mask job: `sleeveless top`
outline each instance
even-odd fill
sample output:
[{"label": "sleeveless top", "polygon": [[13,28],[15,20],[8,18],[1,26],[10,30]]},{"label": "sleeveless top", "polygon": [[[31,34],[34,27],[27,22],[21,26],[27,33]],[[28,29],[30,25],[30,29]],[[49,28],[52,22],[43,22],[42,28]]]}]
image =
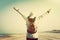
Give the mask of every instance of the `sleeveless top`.
[{"label": "sleeveless top", "polygon": [[[27,35],[26,36],[27,38],[38,38],[38,31],[37,31],[37,26],[35,24],[30,24],[30,22],[28,20],[26,21],[26,26],[27,26]],[[32,25],[33,25],[33,26]],[[31,27],[32,26],[32,27]]]},{"label": "sleeveless top", "polygon": [[30,24],[30,22],[27,29],[27,32],[33,34],[37,32],[37,31],[34,24]]}]

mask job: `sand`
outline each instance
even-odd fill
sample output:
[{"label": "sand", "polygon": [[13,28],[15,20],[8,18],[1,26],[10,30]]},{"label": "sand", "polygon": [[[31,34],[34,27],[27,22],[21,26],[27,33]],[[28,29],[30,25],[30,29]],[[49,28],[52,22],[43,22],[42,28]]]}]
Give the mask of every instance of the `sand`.
[{"label": "sand", "polygon": [[[60,40],[60,33],[39,33],[38,36],[39,36],[39,40]],[[25,37],[26,39],[26,34],[12,34],[14,35],[10,35],[10,37],[0,37],[0,40],[26,40]]]}]

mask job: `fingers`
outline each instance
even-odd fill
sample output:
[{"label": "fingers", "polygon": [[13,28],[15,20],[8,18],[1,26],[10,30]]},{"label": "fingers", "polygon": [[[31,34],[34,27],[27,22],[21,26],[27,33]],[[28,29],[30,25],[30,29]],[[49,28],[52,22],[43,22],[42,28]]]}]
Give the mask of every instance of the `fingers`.
[{"label": "fingers", "polygon": [[49,13],[50,13],[51,9],[50,9],[46,12]]},{"label": "fingers", "polygon": [[14,10],[17,10],[15,9],[17,8],[13,7]]},{"label": "fingers", "polygon": [[20,9],[16,9],[15,7],[12,8],[17,11]]}]

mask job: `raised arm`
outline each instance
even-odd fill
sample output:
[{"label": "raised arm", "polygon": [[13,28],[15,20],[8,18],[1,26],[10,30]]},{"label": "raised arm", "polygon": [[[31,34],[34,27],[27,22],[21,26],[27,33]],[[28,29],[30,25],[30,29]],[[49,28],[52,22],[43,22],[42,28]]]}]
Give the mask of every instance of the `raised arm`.
[{"label": "raised arm", "polygon": [[14,6],[13,9],[17,12],[26,20],[28,19],[18,11],[20,10],[18,8],[17,10]]},{"label": "raised arm", "polygon": [[43,14],[38,17],[39,19],[46,15],[50,13],[51,9],[48,10]]}]

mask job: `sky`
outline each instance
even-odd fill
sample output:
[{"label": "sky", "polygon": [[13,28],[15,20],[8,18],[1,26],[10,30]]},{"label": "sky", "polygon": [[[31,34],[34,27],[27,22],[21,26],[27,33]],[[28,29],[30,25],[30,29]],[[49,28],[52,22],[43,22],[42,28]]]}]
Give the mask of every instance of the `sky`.
[{"label": "sky", "polygon": [[27,28],[26,25],[25,20],[20,16],[22,15],[20,15],[12,8],[15,7],[18,9],[19,9],[20,12],[27,17],[31,12],[35,15],[34,16],[38,17],[39,16],[44,13],[49,9],[51,9],[50,14],[49,14],[45,16],[39,20],[36,21],[36,26],[37,24],[38,30],[39,32],[46,31],[50,30],[48,31],[56,29],[59,30],[60,28],[60,0],[0,0],[0,33],[26,33]]}]

